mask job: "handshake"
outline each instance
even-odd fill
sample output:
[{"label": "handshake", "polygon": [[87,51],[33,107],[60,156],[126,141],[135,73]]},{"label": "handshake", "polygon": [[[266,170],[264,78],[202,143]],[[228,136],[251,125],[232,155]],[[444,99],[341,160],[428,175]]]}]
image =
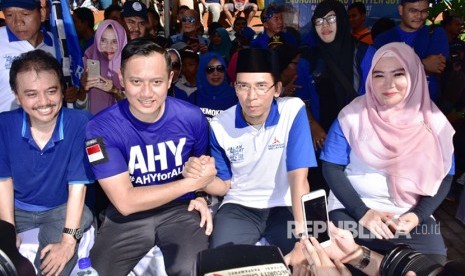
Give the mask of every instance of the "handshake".
[{"label": "handshake", "polygon": [[192,178],[198,180],[195,181],[197,186],[196,190],[205,188],[207,186],[215,179],[217,172],[215,165],[215,159],[212,157],[204,155],[198,157],[190,157],[188,161],[186,162],[182,173],[185,178]]}]

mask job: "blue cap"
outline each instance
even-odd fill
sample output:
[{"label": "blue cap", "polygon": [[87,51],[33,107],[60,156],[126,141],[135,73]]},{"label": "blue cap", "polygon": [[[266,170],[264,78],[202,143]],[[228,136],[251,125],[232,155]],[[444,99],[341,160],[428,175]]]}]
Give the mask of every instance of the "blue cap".
[{"label": "blue cap", "polygon": [[122,7],[121,16],[126,18],[127,17],[140,17],[145,21],[149,20],[147,18],[147,7],[144,3],[135,1],[126,1],[123,5]]},{"label": "blue cap", "polygon": [[269,5],[261,12],[260,17],[260,18],[263,24],[264,23],[267,21],[277,13],[283,13],[284,11],[284,6],[273,3],[272,3]]},{"label": "blue cap", "polygon": [[0,9],[10,8],[12,7],[21,8],[29,10],[33,10],[41,7],[41,5],[40,0],[0,0]]},{"label": "blue cap", "polygon": [[251,40],[253,39],[256,33],[255,32],[252,28],[248,27],[246,27],[241,31],[240,35],[241,35],[245,38]]}]

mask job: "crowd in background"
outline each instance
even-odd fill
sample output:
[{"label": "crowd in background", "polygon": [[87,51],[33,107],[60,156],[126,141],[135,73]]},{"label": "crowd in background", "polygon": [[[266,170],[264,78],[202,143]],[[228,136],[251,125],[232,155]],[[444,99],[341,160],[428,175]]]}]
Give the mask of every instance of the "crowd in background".
[{"label": "crowd in background", "polygon": [[[412,233],[424,226],[434,228],[436,222],[431,216],[444,199],[459,201],[457,218],[465,223],[465,130],[465,43],[459,37],[464,27],[462,18],[446,12],[440,25],[426,25],[430,4],[425,0],[401,0],[399,6],[400,23],[396,24],[391,18],[381,18],[372,26],[365,26],[367,11],[362,2],[354,2],[348,8],[336,0],[326,0],[317,5],[311,18],[312,30],[303,37],[284,21],[285,7],[272,3],[265,7],[253,0],[226,0],[173,1],[170,5],[169,35],[165,33],[163,3],[158,1],[75,1],[69,1],[84,65],[79,85],[64,88],[64,102],[76,109],[89,111],[97,120],[89,132],[96,135],[115,121],[107,114],[124,117],[125,112],[134,112],[127,86],[137,86],[139,80],[130,76],[133,55],[151,56],[135,49],[141,38],[152,42],[167,52],[170,81],[166,88],[169,103],[179,114],[166,113],[174,118],[182,113],[194,123],[190,125],[174,119],[175,124],[197,140],[209,141],[215,160],[226,159],[215,169],[228,176],[222,181],[233,191],[226,194],[205,188],[207,199],[217,201],[243,188],[232,186],[230,181],[247,181],[236,176],[235,163],[242,156],[229,147],[236,132],[223,129],[218,120],[242,129],[241,122],[223,119],[234,106],[245,108],[243,95],[253,93],[263,96],[269,91],[257,84],[252,86],[237,79],[241,71],[250,73],[253,63],[244,68],[244,50],[266,48],[277,71],[272,73],[274,97],[270,97],[270,105],[284,106],[287,98],[298,98],[300,102],[289,104],[304,113],[295,115],[300,129],[310,128],[309,143],[316,158],[298,166],[310,167],[307,175],[310,190],[325,189],[329,196],[329,217],[338,227],[351,220],[376,237],[356,239],[357,243],[382,253],[389,251],[393,244],[406,243],[441,264],[446,263],[446,249],[441,234],[415,235],[406,239],[394,237],[386,220],[399,219],[397,230]],[[0,29],[1,48],[5,55],[0,64],[0,112],[15,110],[20,106],[29,114],[25,102],[14,90],[10,69],[15,57],[38,48],[55,56],[56,44],[48,31],[46,9],[51,9],[48,1],[21,0],[17,1],[4,0],[0,3],[6,19]],[[110,205],[110,212],[122,212],[114,201],[118,197],[107,189],[112,186],[106,181],[104,190],[97,185],[69,193],[60,189],[57,205],[86,198],[86,204],[97,217]],[[377,96],[383,81],[392,81],[390,89],[401,87],[409,92],[396,102],[395,96]],[[0,180],[7,187],[14,184],[7,172],[19,164],[8,165],[4,153],[0,161]],[[23,130],[22,137],[32,139],[43,138],[40,150],[47,149],[49,140],[59,141],[60,137],[42,135]],[[251,200],[232,199],[234,204],[267,209],[271,203],[254,206],[255,190],[245,190],[244,194],[252,195]],[[73,181],[92,182],[88,166],[76,170]],[[257,129],[273,123],[272,118],[253,124],[245,113],[244,123]],[[71,223],[77,229],[81,217],[88,219],[87,207],[73,205],[79,209],[78,220]],[[193,106],[197,107],[211,125],[212,131],[208,139],[208,124],[196,117]],[[112,241],[101,242],[91,257],[97,258]],[[151,128],[143,124],[132,122],[131,131],[146,132]],[[46,205],[43,209],[20,203],[20,207],[40,211],[49,207],[48,203],[36,202],[34,206]],[[14,121],[31,127],[34,119],[25,120],[19,112]],[[205,158],[189,164],[189,168],[210,164],[211,160]],[[210,154],[205,145],[201,149],[192,144],[192,153]],[[177,260],[171,266],[181,266],[173,251],[165,251],[169,260]],[[227,233],[233,224],[225,218],[220,231]],[[174,146],[160,140],[158,147],[175,152]],[[284,244],[281,248],[285,254],[294,254],[293,245]],[[97,180],[111,176],[103,170],[95,169]],[[104,21],[95,22],[95,12],[104,9]],[[263,31],[256,31],[260,26],[251,26],[258,12]],[[27,192],[14,192],[25,202],[32,198]],[[213,232],[215,247],[227,242]],[[285,131],[303,139],[292,124]],[[139,156],[119,157],[129,163]],[[119,142],[115,135],[110,138],[127,146],[134,141]],[[5,137],[0,142],[0,146],[11,146]],[[112,220],[131,221],[113,214]],[[295,176],[283,174],[293,185]],[[138,65],[141,70],[150,65],[141,61]],[[180,130],[171,127],[160,131],[175,132]],[[287,201],[285,207],[295,207],[296,203]],[[33,226],[23,222],[21,231]],[[1,220],[13,220],[0,212]],[[241,211],[222,209],[222,214]],[[279,216],[296,215],[302,215],[293,211]],[[60,160],[55,160],[45,168],[59,164]],[[69,274],[71,266],[59,268]],[[118,174],[117,168],[104,168]],[[209,14],[206,23],[202,19],[205,13]],[[95,167],[100,159],[89,162]],[[47,191],[41,189],[41,196],[46,197]],[[98,139],[90,145],[102,145]],[[90,116],[80,119],[87,124]],[[82,221],[82,229],[90,224]],[[213,119],[224,112],[223,118]],[[307,126],[302,126],[302,115]],[[369,142],[359,143],[375,136]],[[271,220],[272,213],[264,215]],[[144,47],[152,48],[147,41]],[[67,120],[66,113],[59,113]]]}]

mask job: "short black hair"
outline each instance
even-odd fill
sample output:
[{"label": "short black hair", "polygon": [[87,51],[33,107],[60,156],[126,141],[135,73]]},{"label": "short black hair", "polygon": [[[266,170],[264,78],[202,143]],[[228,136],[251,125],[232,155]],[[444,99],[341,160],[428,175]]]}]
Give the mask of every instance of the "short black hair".
[{"label": "short black hair", "polygon": [[158,12],[152,7],[151,7],[147,9],[147,14],[151,13],[152,14],[159,19],[160,19],[160,16]]},{"label": "short black hair", "polygon": [[373,40],[380,34],[395,27],[395,22],[393,19],[385,17],[382,17],[375,22],[372,27],[371,32]]},{"label": "short black hair", "polygon": [[360,2],[353,2],[350,6],[349,4],[348,10],[356,8],[360,13],[366,15],[366,7],[364,3]]},{"label": "short black hair", "polygon": [[73,15],[75,14],[81,21],[86,22],[87,22],[87,26],[91,29],[95,28],[94,27],[95,21],[93,13],[89,8],[83,7],[79,7],[73,11]]},{"label": "short black hair", "polygon": [[144,38],[139,38],[129,41],[122,51],[121,58],[121,71],[123,72],[126,64],[129,59],[134,56],[144,56],[146,57],[154,53],[158,53],[164,56],[167,67],[168,74],[171,70],[171,60],[169,55],[167,51],[162,47],[154,42],[151,38]]},{"label": "short black hair", "polygon": [[194,60],[198,65],[199,61],[199,55],[191,50],[189,47],[188,49],[184,49],[179,52],[181,57],[182,62],[184,63],[185,59],[190,59]]},{"label": "short black hair", "polygon": [[42,50],[38,49],[21,54],[21,55],[13,60],[10,70],[9,75],[9,82],[12,90],[17,95],[17,75],[20,73],[30,71],[40,72],[45,71],[51,71],[55,73],[61,85],[62,92],[65,86],[62,69],[61,66],[55,57],[54,57],[49,53]]},{"label": "short black hair", "polygon": [[104,19],[111,19],[110,16],[111,13],[115,11],[119,11],[120,12],[122,11],[122,7],[116,4],[113,4],[109,6],[104,10]]},{"label": "short black hair", "polygon": [[234,21],[233,26],[236,26],[236,22],[241,21],[246,22],[247,24],[247,19],[244,17],[237,17]]},{"label": "short black hair", "polygon": [[186,5],[182,5],[178,7],[178,11],[183,10],[189,10],[190,8],[190,7]]},{"label": "short black hair", "polygon": [[458,21],[462,24],[463,24],[463,19],[459,16],[449,12],[450,11],[446,11],[444,12],[443,13],[443,19],[441,23],[442,26],[444,27],[452,23],[457,20]]},{"label": "short black hair", "polygon": [[282,5],[275,3],[271,3],[261,12],[260,16],[261,22],[264,23],[270,19],[275,14],[283,13],[284,11],[284,5]]}]

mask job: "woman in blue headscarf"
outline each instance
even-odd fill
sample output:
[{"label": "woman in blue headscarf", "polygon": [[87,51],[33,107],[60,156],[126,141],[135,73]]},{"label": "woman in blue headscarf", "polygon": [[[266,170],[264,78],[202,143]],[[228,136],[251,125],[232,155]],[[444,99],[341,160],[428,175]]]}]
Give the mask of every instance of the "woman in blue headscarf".
[{"label": "woman in blue headscarf", "polygon": [[210,42],[208,50],[208,52],[215,52],[220,54],[227,63],[229,62],[231,54],[231,51],[233,44],[229,36],[229,33],[223,28],[216,28],[209,33]]},{"label": "woman in blue headscarf", "polygon": [[197,87],[197,91],[193,93],[189,96],[189,101],[194,104],[200,107],[205,116],[209,119],[213,117],[236,104],[238,100],[234,88],[230,84],[225,72],[226,68],[226,63],[220,54],[213,52],[209,52],[200,56],[199,65],[196,78]]}]

